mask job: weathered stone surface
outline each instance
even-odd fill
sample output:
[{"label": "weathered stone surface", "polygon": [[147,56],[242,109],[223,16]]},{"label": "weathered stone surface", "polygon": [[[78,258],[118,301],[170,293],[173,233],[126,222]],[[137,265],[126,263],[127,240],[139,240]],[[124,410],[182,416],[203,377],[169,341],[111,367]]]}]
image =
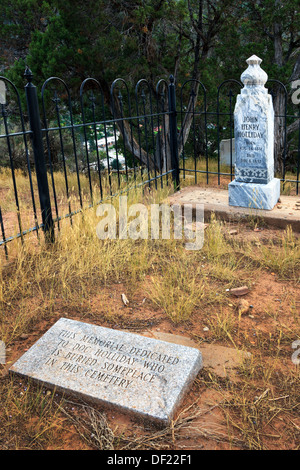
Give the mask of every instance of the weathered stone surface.
[{"label": "weathered stone surface", "polygon": [[169,341],[178,344],[199,348],[201,351],[203,362],[203,367],[212,370],[217,375],[221,377],[229,377],[238,381],[239,377],[237,373],[236,373],[238,369],[242,364],[244,360],[251,359],[251,353],[233,348],[218,345],[215,343],[205,343],[197,344],[192,340],[183,336],[170,334],[156,331],[157,332],[152,332],[155,338],[165,341]]},{"label": "weathered stone surface", "polygon": [[[263,217],[266,226],[286,229],[290,225],[295,232],[300,232],[300,219],[296,204],[300,196],[280,196],[282,209],[278,209],[276,205],[272,211],[259,209],[255,210],[248,207],[238,207],[229,205],[229,199],[228,190],[217,188],[211,188],[207,187],[203,188],[198,186],[188,186],[168,197],[168,204],[177,205],[191,204],[194,215],[197,204],[204,204],[204,218],[205,222],[210,222],[213,215],[222,220],[230,222],[239,222],[249,216],[256,216]],[[256,236],[255,232],[252,233]]]},{"label": "weathered stone surface", "polygon": [[[235,180],[229,184],[229,204],[237,206],[271,210],[277,202],[280,195],[280,181],[274,178],[274,112],[272,98],[265,86],[268,76],[260,67],[262,60],[253,54],[247,61],[248,67],[241,76],[244,86],[237,98],[234,113],[235,145],[236,160],[235,167]],[[249,187],[242,183],[250,183]]]},{"label": "weathered stone surface", "polygon": [[220,145],[220,163],[223,164],[230,166],[230,165],[235,163],[235,140],[234,138],[232,139],[225,139],[221,140]]},{"label": "weathered stone surface", "polygon": [[274,178],[274,112],[272,99],[264,85],[268,78],[267,74],[260,68],[261,59],[256,56],[252,56],[247,60],[248,66],[247,70],[241,75],[241,81],[245,84],[241,92],[237,97],[234,113],[235,137],[236,163],[236,169],[235,176],[236,180],[241,182],[258,183],[266,184]]},{"label": "weathered stone surface", "polygon": [[277,203],[280,196],[280,179],[274,178],[267,184],[262,184],[239,182],[235,180],[228,184],[229,196],[229,204],[232,206],[246,207],[250,209],[257,209],[272,210]]},{"label": "weathered stone surface", "polygon": [[135,334],[110,329],[63,318],[61,318],[11,367],[9,371],[35,380],[45,385],[98,403],[117,407],[121,410],[137,414],[142,417],[165,423],[171,420],[178,405],[188,387],[194,379],[202,366],[202,357],[199,349],[169,343]]}]

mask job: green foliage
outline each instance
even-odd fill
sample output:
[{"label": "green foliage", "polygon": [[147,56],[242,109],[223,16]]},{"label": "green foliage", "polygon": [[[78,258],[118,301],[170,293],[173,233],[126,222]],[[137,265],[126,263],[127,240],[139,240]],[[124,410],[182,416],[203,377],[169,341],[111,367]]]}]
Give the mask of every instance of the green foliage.
[{"label": "green foliage", "polygon": [[[246,66],[245,61],[253,53],[263,58],[263,67],[270,77],[288,83],[298,58],[300,21],[297,0],[248,0],[235,3],[229,0],[144,0],[91,0],[84,2],[77,0],[54,0],[50,2],[38,0],[3,0],[1,8],[2,25],[0,35],[3,45],[2,64],[6,65],[5,75],[13,81],[19,90],[24,104],[24,75],[25,63],[30,67],[34,75],[34,83],[40,89],[44,81],[51,76],[63,77],[71,92],[74,115],[80,114],[79,86],[86,77],[94,77],[99,81],[104,92],[106,118],[110,118],[110,86],[117,77],[125,79],[130,89],[133,115],[135,106],[133,93],[138,80],[145,77],[149,82],[154,91],[158,80],[174,73],[178,90],[188,80],[195,78],[204,84],[207,94],[207,108],[209,112],[216,112],[216,102],[218,87],[221,82],[230,78],[238,79]],[[208,128],[208,140],[216,142],[216,132],[221,131],[220,138],[231,137],[232,125],[226,115],[230,110],[228,95],[229,87],[225,86],[220,92],[220,116],[219,128]],[[207,150],[203,146],[205,128],[203,122],[196,124],[196,149],[187,147],[190,154],[204,155]],[[204,110],[203,90],[201,86],[197,99],[197,112]],[[190,89],[189,85],[183,89],[183,104],[189,103]],[[213,143],[208,150],[210,158],[215,155],[216,148]],[[124,116],[129,111],[125,90],[125,91]],[[86,109],[86,120],[92,120],[91,110]],[[294,110],[289,102],[288,114],[293,114]],[[93,129],[88,130],[87,141],[93,134]],[[233,91],[236,95],[240,88],[235,84]],[[46,97],[51,107],[51,95]],[[298,139],[295,132],[292,139]],[[100,114],[97,119],[102,120]]]},{"label": "green foliage", "polygon": [[[8,75],[17,85],[21,84],[25,59],[35,76],[35,84],[39,84],[52,75],[64,77],[70,87],[77,87],[86,76],[96,76],[106,88],[118,76],[135,83],[141,76],[155,82],[156,78],[166,77],[176,69],[178,83],[192,77],[195,64],[197,41],[200,45],[201,78],[208,90],[229,77],[239,78],[246,57],[254,53],[262,57],[269,76],[279,77],[284,81],[291,73],[295,58],[290,54],[298,45],[299,18],[296,0],[285,1],[269,0],[262,2],[247,1],[234,4],[227,0],[218,0],[213,8],[211,2],[200,0],[155,0],[114,1],[94,0],[83,3],[77,0],[54,0],[50,2],[38,0],[2,0],[2,25],[0,36],[4,42],[14,44],[18,58],[14,63],[10,59]],[[278,22],[281,35],[284,63],[280,65],[274,61],[274,26]]]}]

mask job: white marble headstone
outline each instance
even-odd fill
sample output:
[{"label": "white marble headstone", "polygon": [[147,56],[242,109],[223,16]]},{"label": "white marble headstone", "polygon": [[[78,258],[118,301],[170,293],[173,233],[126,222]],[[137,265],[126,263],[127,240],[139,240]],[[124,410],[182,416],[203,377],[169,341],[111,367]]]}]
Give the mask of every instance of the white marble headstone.
[{"label": "white marble headstone", "polygon": [[237,98],[234,114],[235,144],[236,161],[235,166],[235,180],[229,184],[229,204],[231,205],[271,210],[277,202],[280,195],[280,180],[274,178],[274,112],[272,98],[265,87],[268,77],[265,71],[260,68],[262,60],[254,54],[247,60],[248,68],[241,74],[241,80],[244,86]]}]

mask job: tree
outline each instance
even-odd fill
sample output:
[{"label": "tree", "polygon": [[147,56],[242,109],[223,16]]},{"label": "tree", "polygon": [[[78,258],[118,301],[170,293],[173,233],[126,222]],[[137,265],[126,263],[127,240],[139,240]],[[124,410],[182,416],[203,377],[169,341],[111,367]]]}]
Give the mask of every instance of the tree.
[{"label": "tree", "polygon": [[[263,0],[253,1],[246,2],[245,7],[250,16],[253,29],[256,29],[257,33],[263,42],[266,55],[269,55],[270,67],[273,77],[280,77],[282,82],[287,85],[299,78],[300,66],[300,29],[299,6],[298,2],[294,0]],[[285,125],[284,121],[285,107],[285,94],[282,86],[276,86],[273,98],[274,110],[277,117],[275,121],[274,139],[275,145],[275,171],[282,173],[284,160],[285,136]],[[299,122],[295,121],[287,129],[287,137],[299,126]]]},{"label": "tree", "polygon": [[[36,85],[40,85],[50,76],[54,75],[63,77],[72,91],[78,91],[81,81],[91,75],[100,81],[107,106],[119,116],[122,112],[122,105],[116,96],[113,105],[110,92],[111,84],[116,77],[123,77],[133,88],[141,77],[146,78],[155,99],[157,78],[174,76],[177,83],[191,79],[191,93],[186,94],[187,107],[178,137],[178,146],[180,155],[190,132],[193,110],[196,105],[200,89],[199,81],[205,80],[212,88],[219,82],[242,72],[241,68],[247,58],[254,53],[261,56],[270,77],[280,77],[286,83],[296,77],[300,69],[299,58],[295,55],[299,49],[299,18],[296,0],[249,0],[235,3],[229,0],[90,0],[84,3],[78,0],[53,0],[49,2],[38,0],[3,0],[1,35],[6,44],[11,43],[16,55],[20,58],[7,72],[19,88],[23,87],[22,77],[25,61],[33,71]],[[132,139],[130,123],[126,121],[119,128],[127,149],[143,164],[149,163],[152,169],[162,157],[164,170],[170,170],[172,166],[169,142],[164,140],[169,134],[169,121],[166,115],[165,132],[157,133],[155,149],[161,149],[159,156],[152,151],[150,156],[144,148],[140,153],[136,124],[135,133]],[[283,134],[282,123],[278,118],[276,130],[276,170],[282,165]],[[274,100],[275,112],[281,116],[283,103],[280,90]]]}]

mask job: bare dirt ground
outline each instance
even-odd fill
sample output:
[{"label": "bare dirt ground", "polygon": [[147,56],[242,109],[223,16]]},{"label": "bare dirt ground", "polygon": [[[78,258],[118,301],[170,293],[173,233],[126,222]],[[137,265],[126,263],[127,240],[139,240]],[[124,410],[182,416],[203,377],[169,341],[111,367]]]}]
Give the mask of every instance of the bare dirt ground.
[{"label": "bare dirt ground", "polygon": [[[51,398],[55,413],[45,433],[45,440],[36,437],[40,431],[41,418],[32,405],[24,427],[24,416],[20,410],[16,418],[11,402],[0,413],[1,422],[0,445],[2,449],[22,448],[69,449],[94,449],[100,446],[95,429],[107,437],[103,448],[132,450],[151,449],[189,450],[198,449],[299,449],[300,442],[299,395],[299,367],[292,362],[292,342],[298,339],[300,302],[299,282],[281,277],[267,269],[256,273],[249,284],[242,269],[240,285],[249,285],[249,292],[239,298],[224,288],[224,284],[211,280],[211,287],[216,295],[225,295],[225,300],[222,304],[222,320],[233,319],[233,326],[222,326],[220,322],[212,326],[216,306],[206,307],[195,311],[188,320],[176,324],[169,319],[161,308],[157,307],[145,293],[150,279],[146,277],[144,283],[131,291],[124,282],[113,283],[101,288],[98,294],[74,308],[62,299],[56,299],[51,321],[44,319],[35,323],[30,330],[13,341],[7,350],[7,366],[3,368],[1,382],[2,391],[9,387],[20,397],[27,391],[27,381],[23,379],[11,379],[7,373],[8,366],[24,353],[60,316],[117,329],[123,329],[162,339],[182,342],[199,348],[203,352],[204,366],[186,395],[170,427],[165,429],[157,429],[150,424],[117,411],[93,406],[93,413],[101,413],[91,418],[90,404],[43,389],[43,396]],[[238,224],[224,227],[228,236],[260,244],[280,236],[278,231],[265,228],[257,230]],[[236,353],[240,349],[250,354],[248,360],[241,364]],[[238,311],[241,298],[251,307],[239,317]],[[121,295],[125,292],[129,300],[128,307],[123,304]],[[232,362],[228,365],[229,361],[223,351],[231,353]],[[103,412],[107,421],[99,423]],[[15,420],[13,428],[9,423],[10,419]],[[36,387],[31,385],[32,393],[36,393]],[[207,269],[204,259],[203,270]],[[51,437],[46,438],[50,431]]]},{"label": "bare dirt ground", "polygon": [[[253,219],[245,223],[227,222],[221,225],[219,239],[209,222],[205,238],[208,245],[202,253],[181,255],[166,248],[165,258],[156,259],[151,249],[149,258],[137,246],[120,265],[121,272],[113,265],[116,254],[112,253],[106,281],[98,277],[94,264],[101,263],[101,256],[92,264],[95,251],[73,254],[76,246],[66,239],[66,257],[61,250],[62,261],[58,263],[51,253],[43,271],[35,268],[42,258],[24,258],[20,273],[15,266],[19,254],[8,246],[12,256],[7,263],[4,257],[0,294],[2,332],[9,332],[5,366],[0,364],[0,448],[4,450],[21,449],[72,449],[137,450],[272,449],[295,450],[300,448],[300,366],[292,361],[293,343],[300,339],[299,234],[287,235],[283,242],[283,230],[267,227],[264,223]],[[111,328],[130,331],[168,341],[173,341],[198,347],[203,355],[203,367],[185,396],[170,426],[162,429],[115,410],[95,406],[30,383],[24,379],[9,376],[8,368],[16,360],[61,317],[65,317]],[[184,301],[196,294],[189,290],[189,277],[196,273],[199,279],[199,288],[204,279],[204,296],[187,317],[174,321],[172,305],[164,305],[163,298],[177,288],[177,272],[187,279],[180,288]],[[9,205],[4,217],[7,228],[16,227],[16,212]],[[152,295],[153,277],[160,280],[162,291],[156,302]],[[82,251],[91,242],[80,231],[77,240]],[[233,295],[231,288],[248,287],[242,296]],[[33,247],[38,247],[37,237],[33,234],[25,237]],[[11,288],[7,298],[4,292],[15,277],[16,281],[15,291]],[[85,255],[91,268],[86,275],[82,261]],[[74,256],[73,270],[67,271],[68,257]],[[165,259],[174,267],[175,276],[166,268]],[[124,292],[130,303],[125,307],[121,297]],[[49,287],[50,279],[57,279],[55,287]],[[221,179],[221,189],[229,182]],[[25,284],[31,285],[28,294]],[[239,350],[244,353],[242,362]]]}]

